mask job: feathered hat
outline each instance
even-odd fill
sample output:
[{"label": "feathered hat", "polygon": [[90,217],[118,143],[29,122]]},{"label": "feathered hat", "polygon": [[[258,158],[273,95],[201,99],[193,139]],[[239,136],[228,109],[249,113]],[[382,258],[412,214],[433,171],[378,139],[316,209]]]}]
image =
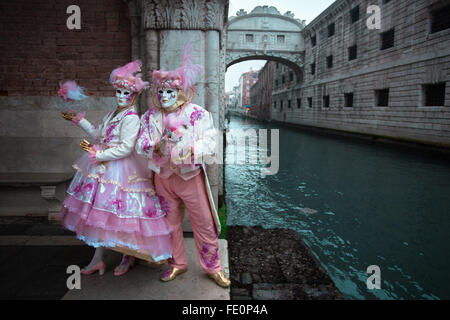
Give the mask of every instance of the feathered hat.
[{"label": "feathered hat", "polygon": [[121,67],[116,68],[111,72],[110,79],[110,83],[116,88],[122,88],[135,92],[139,93],[143,90],[149,88],[149,83],[142,80],[140,72],[142,64],[140,60],[135,60]]},{"label": "feathered hat", "polygon": [[178,89],[184,91],[184,93],[189,95],[187,91],[192,91],[190,95],[192,99],[196,92],[195,82],[198,75],[202,74],[203,68],[201,65],[193,63],[192,49],[189,41],[184,48],[184,54],[182,64],[179,68],[170,71],[158,70],[154,70],[152,74],[153,82],[153,89],[155,94],[159,87]]}]

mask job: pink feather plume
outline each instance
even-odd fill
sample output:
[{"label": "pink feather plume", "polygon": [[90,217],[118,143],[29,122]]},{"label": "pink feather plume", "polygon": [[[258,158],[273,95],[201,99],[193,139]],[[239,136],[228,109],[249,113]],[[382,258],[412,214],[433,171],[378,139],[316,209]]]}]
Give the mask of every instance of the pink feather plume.
[{"label": "pink feather plume", "polygon": [[60,88],[57,93],[64,101],[79,101],[84,99],[88,97],[83,93],[85,89],[77,85],[75,81],[67,81],[62,84],[60,84]]}]

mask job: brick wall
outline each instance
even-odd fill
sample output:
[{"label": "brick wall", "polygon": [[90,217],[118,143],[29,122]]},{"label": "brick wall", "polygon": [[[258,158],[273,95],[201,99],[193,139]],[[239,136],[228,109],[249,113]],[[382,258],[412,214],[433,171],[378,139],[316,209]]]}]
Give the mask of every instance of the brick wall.
[{"label": "brick wall", "polygon": [[[126,2],[119,0],[98,0],[94,1],[86,0],[16,0],[0,2],[0,47],[2,54],[0,58],[0,95],[7,96],[54,96],[59,86],[58,82],[67,79],[74,79],[82,86],[88,89],[89,95],[102,96],[110,96],[114,94],[108,82],[110,72],[116,67],[129,61],[131,56],[130,39],[130,23]],[[67,6],[77,4],[81,10],[81,30],[69,30],[66,25],[66,20],[71,15],[66,13]]]}]

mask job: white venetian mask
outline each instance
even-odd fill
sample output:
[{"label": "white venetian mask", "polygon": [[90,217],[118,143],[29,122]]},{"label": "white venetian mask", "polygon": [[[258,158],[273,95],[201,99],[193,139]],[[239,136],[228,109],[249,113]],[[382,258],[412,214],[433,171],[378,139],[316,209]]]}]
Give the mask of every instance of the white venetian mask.
[{"label": "white venetian mask", "polygon": [[117,88],[116,90],[116,94],[117,102],[118,106],[122,107],[130,105],[132,103],[134,95],[131,91],[123,88]]},{"label": "white venetian mask", "polygon": [[158,99],[160,103],[160,105],[164,108],[168,108],[175,104],[178,98],[178,91],[177,89],[167,88],[158,88]]}]

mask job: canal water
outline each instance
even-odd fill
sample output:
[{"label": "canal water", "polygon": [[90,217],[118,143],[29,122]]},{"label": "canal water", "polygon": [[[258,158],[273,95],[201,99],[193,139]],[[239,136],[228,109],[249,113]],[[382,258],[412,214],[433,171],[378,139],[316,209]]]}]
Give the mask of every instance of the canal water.
[{"label": "canal water", "polygon": [[[287,228],[300,233],[305,241],[347,299],[450,299],[450,162],[442,157],[428,155],[424,152],[414,151],[362,141],[303,132],[301,129],[232,117],[229,126],[230,132],[241,128],[270,129],[279,128],[279,171],[276,175],[261,176],[261,164],[232,164],[236,159],[230,148],[226,148],[225,185],[227,212],[227,225],[261,226],[265,228]],[[368,289],[366,283],[369,276],[366,269],[372,265],[379,266],[381,273],[381,289]]]}]

